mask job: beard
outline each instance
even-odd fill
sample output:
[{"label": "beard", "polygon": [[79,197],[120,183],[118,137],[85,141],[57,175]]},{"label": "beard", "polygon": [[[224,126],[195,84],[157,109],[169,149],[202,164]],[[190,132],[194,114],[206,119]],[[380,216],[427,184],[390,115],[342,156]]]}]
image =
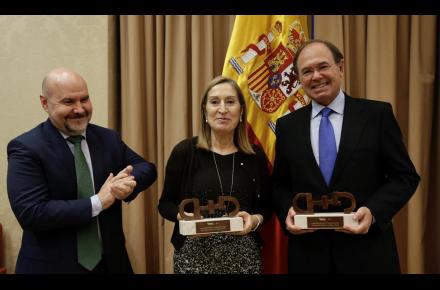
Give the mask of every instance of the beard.
[{"label": "beard", "polygon": [[65,121],[64,126],[66,130],[70,133],[74,135],[78,135],[83,133],[86,129],[89,122],[91,118],[90,114],[86,113],[86,114],[79,115],[72,117],[67,118]]}]

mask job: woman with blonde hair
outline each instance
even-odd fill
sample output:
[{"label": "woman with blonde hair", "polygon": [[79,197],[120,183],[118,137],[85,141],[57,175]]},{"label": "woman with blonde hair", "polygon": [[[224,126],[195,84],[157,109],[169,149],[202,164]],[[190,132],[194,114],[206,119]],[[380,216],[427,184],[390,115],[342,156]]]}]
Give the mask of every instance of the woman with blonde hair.
[{"label": "woman with blonde hair", "polygon": [[[175,146],[167,162],[164,185],[158,208],[161,216],[176,223],[171,241],[174,246],[174,273],[262,273],[261,252],[262,242],[256,230],[271,215],[270,204],[270,189],[268,169],[264,153],[258,146],[251,145],[247,135],[246,122],[246,105],[242,91],[234,80],[219,75],[209,83],[202,98],[201,109],[200,132],[198,136],[183,140]],[[179,233],[179,204],[183,199],[198,198],[203,206],[210,200],[217,201],[219,196],[233,196],[239,201],[240,209],[237,215],[243,218],[243,231],[229,233],[217,233],[187,238]],[[226,206],[226,212],[217,212],[216,216],[226,215],[234,208]]]}]

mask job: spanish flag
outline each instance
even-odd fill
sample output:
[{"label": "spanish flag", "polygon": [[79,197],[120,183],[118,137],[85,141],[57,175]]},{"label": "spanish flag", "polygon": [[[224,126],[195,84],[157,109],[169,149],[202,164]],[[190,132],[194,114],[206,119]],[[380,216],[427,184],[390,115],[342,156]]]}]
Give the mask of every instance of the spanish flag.
[{"label": "spanish flag", "polygon": [[[244,94],[248,110],[247,123],[251,140],[262,147],[265,152],[270,168],[272,168],[275,152],[275,125],[278,118],[308,104],[309,100],[305,94],[293,69],[293,59],[300,45],[308,39],[307,16],[283,15],[236,16],[222,74],[237,81]],[[287,240],[281,231],[278,221],[274,215],[269,222],[260,230],[264,240],[263,257],[264,273],[287,273]]]}]

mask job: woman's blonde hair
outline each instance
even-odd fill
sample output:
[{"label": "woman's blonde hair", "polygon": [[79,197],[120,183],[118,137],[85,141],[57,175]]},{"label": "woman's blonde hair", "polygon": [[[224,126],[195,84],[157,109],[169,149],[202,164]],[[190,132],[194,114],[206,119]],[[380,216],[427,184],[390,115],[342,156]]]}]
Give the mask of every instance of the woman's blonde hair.
[{"label": "woman's blonde hair", "polygon": [[199,133],[196,147],[207,150],[211,150],[211,128],[208,122],[206,122],[206,107],[208,96],[209,91],[215,86],[224,83],[231,85],[236,91],[241,108],[242,113],[241,115],[242,117],[236,128],[234,130],[234,136],[233,141],[235,146],[241,151],[247,154],[256,154],[252,147],[249,141],[248,136],[246,123],[247,117],[247,111],[244,96],[240,88],[237,83],[233,80],[229,78],[222,76],[217,76],[209,83],[203,95],[201,103],[200,133]]}]

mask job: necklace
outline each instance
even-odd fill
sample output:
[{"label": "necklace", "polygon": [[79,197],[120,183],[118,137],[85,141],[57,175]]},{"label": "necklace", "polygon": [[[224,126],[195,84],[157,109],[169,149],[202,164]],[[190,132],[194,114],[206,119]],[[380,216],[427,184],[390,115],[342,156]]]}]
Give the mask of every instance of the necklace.
[{"label": "necklace", "polygon": [[[221,195],[224,195],[224,192],[222,182],[216,160],[215,153],[212,151],[211,150],[213,158],[217,174],[220,186],[221,191]],[[234,178],[235,160],[235,152],[233,153],[232,162],[232,168],[231,185],[229,195],[230,196],[232,195],[232,191],[234,182]],[[229,200],[228,203],[226,207],[225,213],[227,216],[227,210],[229,206]]]}]

